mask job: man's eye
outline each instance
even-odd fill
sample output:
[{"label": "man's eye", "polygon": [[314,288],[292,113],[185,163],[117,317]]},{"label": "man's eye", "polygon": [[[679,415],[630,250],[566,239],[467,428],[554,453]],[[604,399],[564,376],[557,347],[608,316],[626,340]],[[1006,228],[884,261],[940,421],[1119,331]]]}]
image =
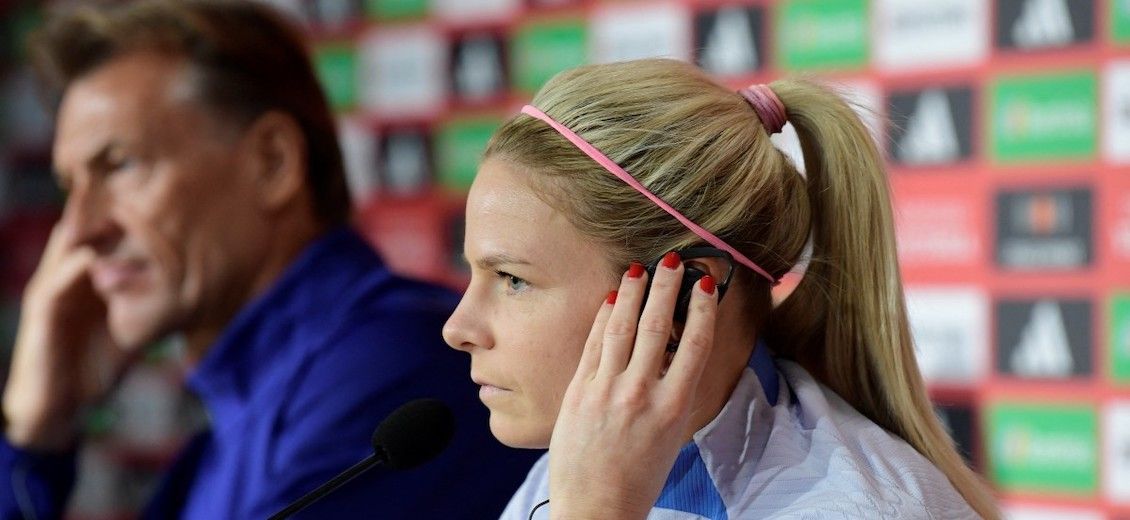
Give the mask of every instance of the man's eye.
[{"label": "man's eye", "polygon": [[528,282],[521,278],[502,271],[497,274],[505,280],[508,290],[517,292],[526,289],[528,286]]},{"label": "man's eye", "polygon": [[109,162],[108,167],[109,172],[111,173],[127,169],[134,165],[134,160],[130,157],[121,157]]}]

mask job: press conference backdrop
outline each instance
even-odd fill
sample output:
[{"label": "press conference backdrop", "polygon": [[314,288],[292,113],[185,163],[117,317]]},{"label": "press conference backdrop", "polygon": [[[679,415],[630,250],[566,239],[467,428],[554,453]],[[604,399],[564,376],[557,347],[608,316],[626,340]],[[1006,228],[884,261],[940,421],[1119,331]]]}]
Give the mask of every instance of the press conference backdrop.
[{"label": "press conference backdrop", "polygon": [[[473,0],[274,0],[307,27],[315,64],[340,118],[344,150],[362,227],[395,268],[458,286],[468,277],[461,256],[463,200],[488,136],[557,71],[580,64],[662,55],[696,62],[734,88],[792,74],[814,75],[840,88],[856,103],[888,159],[902,268],[921,367],[941,416],[969,461],[996,487],[1008,516],[1020,519],[1130,518],[1130,0],[671,0],[667,1]],[[113,516],[144,499],[152,474],[178,443],[178,429],[195,416],[174,389],[177,375],[167,368],[170,349],[158,350],[142,377],[91,423],[97,441],[84,457],[101,472],[85,471],[73,516]],[[9,345],[19,290],[34,263],[60,201],[40,175],[50,128],[23,104],[33,89],[15,66],[5,89],[8,127],[0,171],[0,236],[4,245],[4,303],[0,331]],[[10,28],[35,26],[37,7],[9,9]],[[800,160],[792,130],[787,128],[778,146]]]}]

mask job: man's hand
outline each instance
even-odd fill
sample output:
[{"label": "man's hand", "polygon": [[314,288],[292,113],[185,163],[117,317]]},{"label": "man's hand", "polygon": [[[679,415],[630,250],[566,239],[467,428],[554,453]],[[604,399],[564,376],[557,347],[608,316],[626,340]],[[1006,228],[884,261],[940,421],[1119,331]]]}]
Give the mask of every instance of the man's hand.
[{"label": "man's hand", "polygon": [[95,254],[90,248],[75,245],[65,219],[54,228],[41,262],[25,290],[9,378],[3,395],[3,410],[7,423],[5,434],[14,446],[39,451],[63,451],[73,447],[77,437],[82,410],[110,391],[124,370],[131,356],[114,346],[107,331],[105,305],[93,289],[88,273]]}]

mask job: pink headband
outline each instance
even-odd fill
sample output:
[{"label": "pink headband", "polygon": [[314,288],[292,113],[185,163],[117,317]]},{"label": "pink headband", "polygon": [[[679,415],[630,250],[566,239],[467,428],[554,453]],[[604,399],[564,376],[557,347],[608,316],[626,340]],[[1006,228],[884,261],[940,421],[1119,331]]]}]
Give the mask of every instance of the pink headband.
[{"label": "pink headband", "polygon": [[780,133],[787,120],[787,116],[784,105],[776,94],[767,84],[755,84],[737,91],[753,108],[766,130],[770,134]]},{"label": "pink headband", "polygon": [[530,105],[525,105],[520,112],[539,119],[548,124],[583,152],[606,169],[643,195],[672,216],[694,233],[712,245],[729,253],[735,260],[759,274],[771,282],[774,286],[781,283],[751,260],[728,244],[707,230],[691,221],[674,208],[652,193],[637,180],[604,154],[571,130],[554,120],[539,109]]}]

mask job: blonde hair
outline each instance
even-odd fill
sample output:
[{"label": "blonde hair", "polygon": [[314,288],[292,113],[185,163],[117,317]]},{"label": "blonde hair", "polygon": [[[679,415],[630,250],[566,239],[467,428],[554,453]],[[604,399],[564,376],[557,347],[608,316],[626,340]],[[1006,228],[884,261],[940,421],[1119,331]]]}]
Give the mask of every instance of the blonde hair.
[{"label": "blonde hair", "polygon": [[[807,178],[773,145],[750,105],[739,94],[712,81],[694,66],[674,60],[652,59],[579,67],[558,74],[541,89],[531,103],[588,141],[688,218],[716,234],[777,278],[789,271],[800,258],[811,229],[813,254],[806,274],[789,298],[773,309],[768,281],[747,270],[739,270],[736,290],[744,290],[756,328],[778,355],[796,361],[871,420],[902,438],[938,467],[979,515],[992,519],[1000,516],[985,484],[965,464],[931,408],[916,361],[899,277],[888,188],[882,160],[866,127],[840,97],[811,81],[779,80],[770,85],[783,103],[802,146]],[[610,267],[620,269],[633,260],[647,260],[702,241],[665,212],[605,170],[543,122],[520,115],[506,123],[493,137],[484,155],[518,163],[534,173],[529,180],[587,236],[606,247]]]}]

